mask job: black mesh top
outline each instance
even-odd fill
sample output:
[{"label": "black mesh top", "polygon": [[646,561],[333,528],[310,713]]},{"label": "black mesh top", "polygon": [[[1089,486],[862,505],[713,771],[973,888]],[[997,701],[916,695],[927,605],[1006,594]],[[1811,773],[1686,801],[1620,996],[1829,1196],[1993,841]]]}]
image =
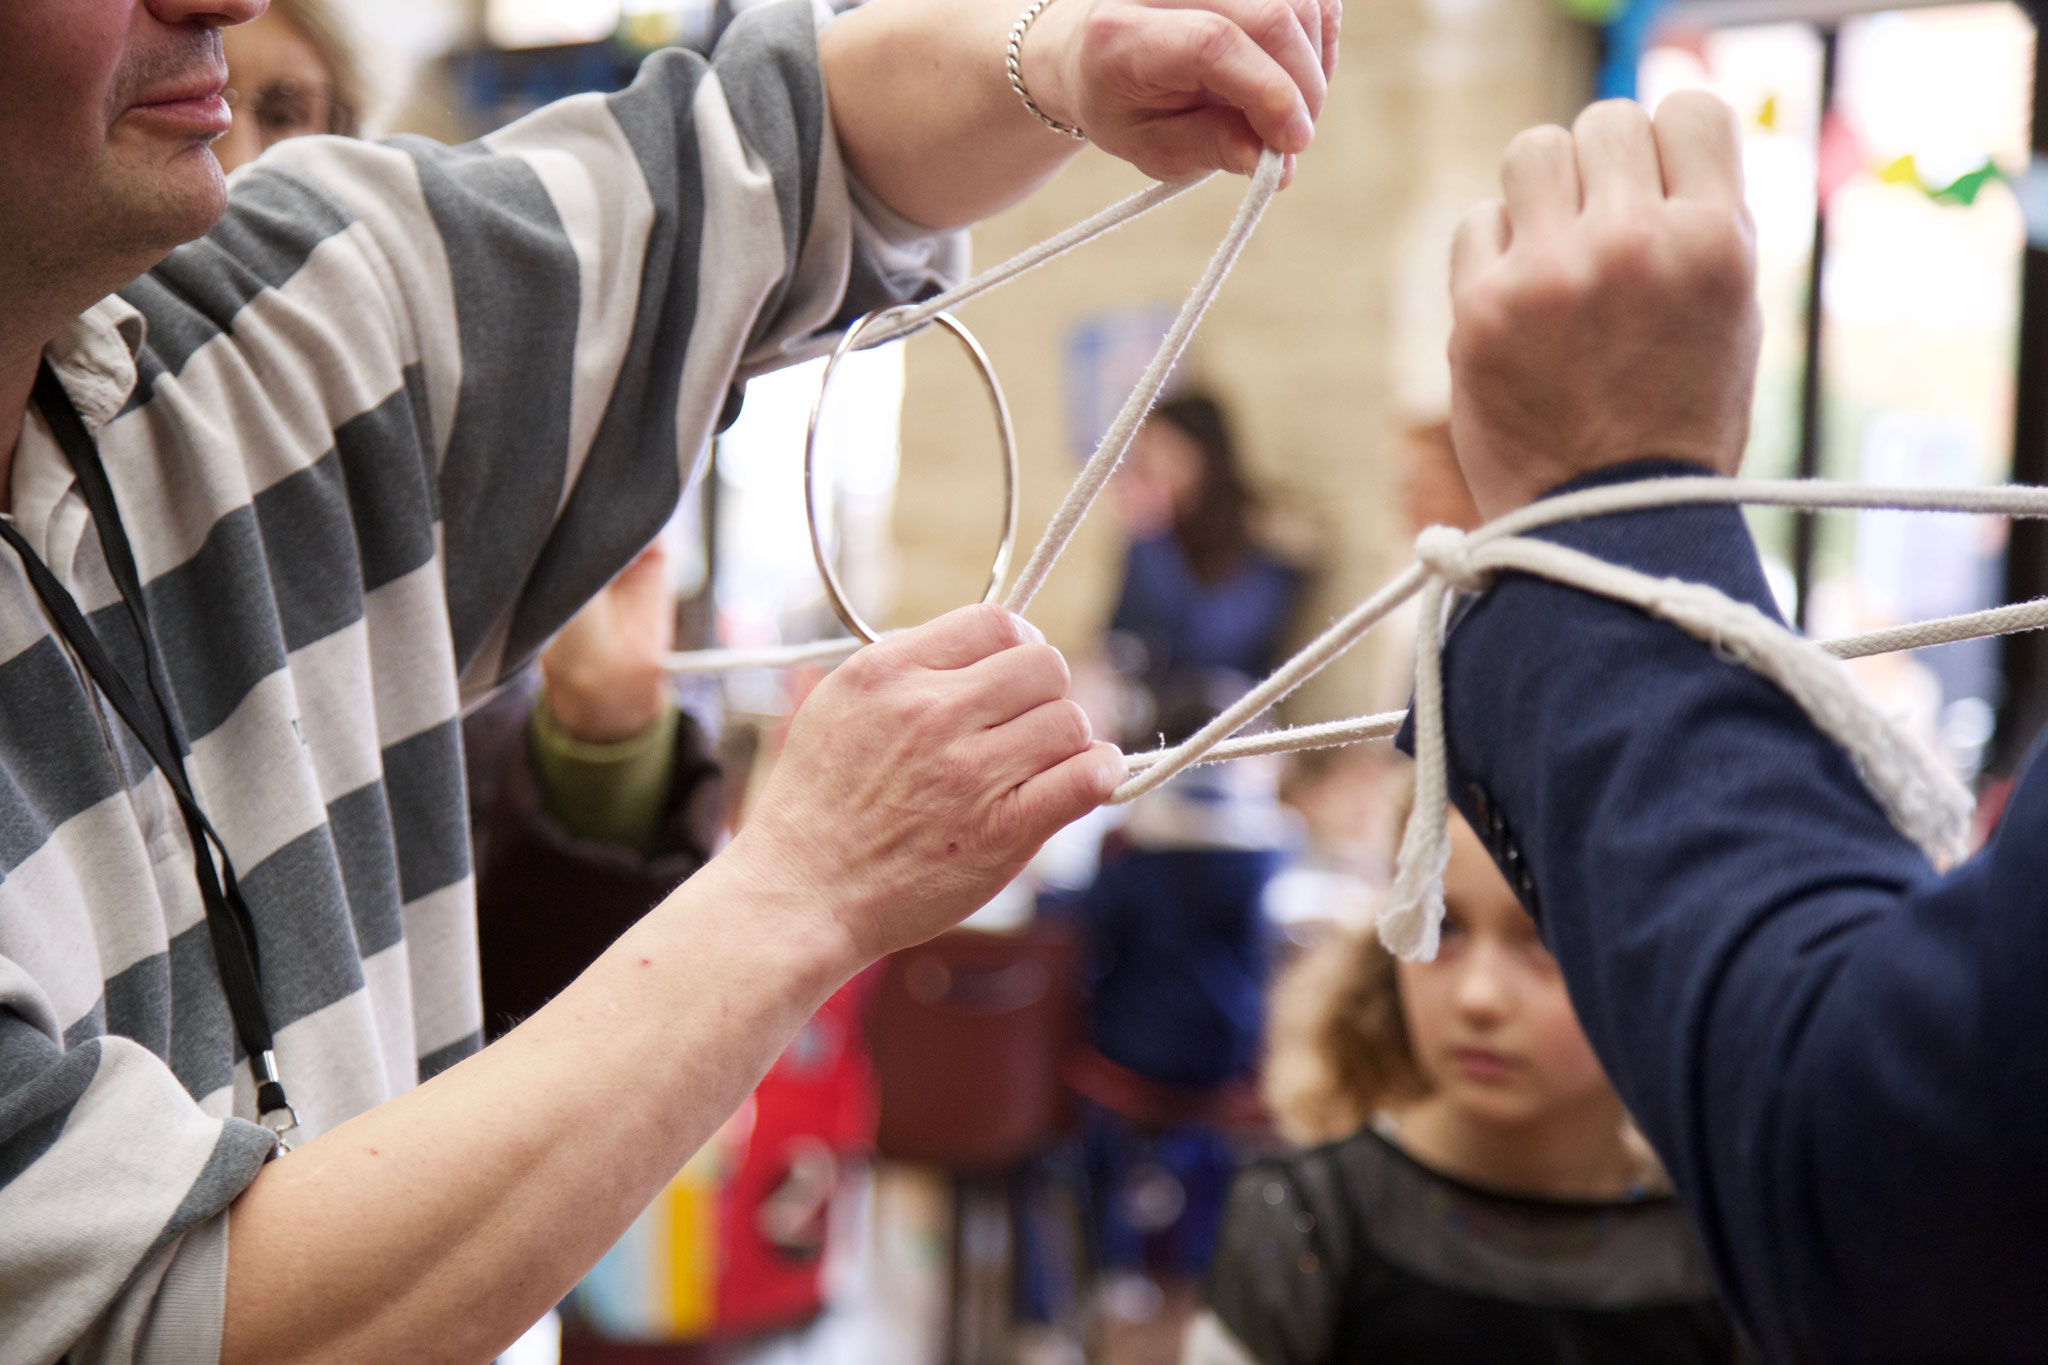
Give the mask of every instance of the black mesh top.
[{"label": "black mesh top", "polygon": [[1423,1166],[1370,1128],[1348,1139],[1300,1154],[1256,1162],[1240,1175],[1231,1193],[1208,1291],[1209,1307],[1262,1365],[1508,1365],[1598,1362],[1602,1365],[1728,1363],[1750,1359],[1718,1304],[1704,1250],[1677,1199],[1663,1195],[1611,1202],[1562,1201],[1503,1194],[1461,1182]]}]

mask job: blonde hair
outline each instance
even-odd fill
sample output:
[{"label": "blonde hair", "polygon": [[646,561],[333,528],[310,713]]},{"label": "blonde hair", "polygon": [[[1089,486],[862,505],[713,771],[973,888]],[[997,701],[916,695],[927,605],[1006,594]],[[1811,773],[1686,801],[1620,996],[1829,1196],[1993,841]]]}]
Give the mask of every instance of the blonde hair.
[{"label": "blonde hair", "polygon": [[1337,929],[1301,951],[1276,980],[1269,1016],[1267,1058],[1262,1077],[1263,1095],[1282,1135],[1296,1144],[1313,1145],[1349,1136],[1385,1109],[1422,1098],[1430,1089],[1413,1055],[1400,1000],[1394,963],[1371,929]]},{"label": "blonde hair", "polygon": [[[1402,1009],[1394,960],[1370,928],[1333,928],[1301,951],[1276,977],[1269,1009],[1266,1061],[1262,1073],[1262,1093],[1282,1135],[1301,1145],[1313,1145],[1351,1135],[1383,1110],[1422,1098],[1430,1088],[1415,1058]],[[1412,774],[1404,776],[1393,796],[1391,830],[1403,829],[1413,802]]]},{"label": "blonde hair", "polygon": [[357,50],[337,7],[328,0],[271,0],[269,12],[287,25],[312,47],[327,72],[335,109],[335,126],[328,131],[345,136],[358,136],[367,91]]}]

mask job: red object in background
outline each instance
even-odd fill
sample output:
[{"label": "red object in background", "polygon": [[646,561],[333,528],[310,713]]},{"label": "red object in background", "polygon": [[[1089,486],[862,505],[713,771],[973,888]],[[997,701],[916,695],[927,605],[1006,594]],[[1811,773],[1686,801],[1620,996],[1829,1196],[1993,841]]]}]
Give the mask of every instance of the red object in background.
[{"label": "red object in background", "polygon": [[1837,191],[1866,168],[1869,156],[1866,146],[1856,129],[1839,110],[1830,110],[1823,120],[1818,138],[1816,194],[1823,212]]},{"label": "red object in background", "polygon": [[863,1157],[874,1143],[876,1124],[875,1085],[864,1042],[864,1020],[878,974],[871,968],[832,996],[779,1058],[754,1092],[754,1119],[742,1161],[720,1195],[720,1257],[716,1317],[718,1336],[729,1339],[797,1326],[818,1315],[824,1306],[822,1277],[828,1209],[848,1159]]},{"label": "red object in background", "polygon": [[2015,782],[2015,776],[2008,775],[1988,782],[1980,792],[1973,821],[1973,833],[1972,850],[1981,847],[1998,829]]},{"label": "red object in background", "polygon": [[1071,1127],[1071,1107],[1061,1073],[1080,1035],[1079,942],[1070,929],[1040,923],[1014,933],[993,934],[957,929],[886,959],[870,1033],[882,1108],[877,1149],[891,1160],[933,1164],[958,1174],[1000,1174],[1043,1148]]}]

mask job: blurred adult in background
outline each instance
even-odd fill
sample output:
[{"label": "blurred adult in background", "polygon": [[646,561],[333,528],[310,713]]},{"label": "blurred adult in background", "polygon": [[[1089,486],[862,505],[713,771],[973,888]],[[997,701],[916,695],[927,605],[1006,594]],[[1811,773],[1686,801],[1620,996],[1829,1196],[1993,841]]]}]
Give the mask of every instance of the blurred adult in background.
[{"label": "blurred adult in background", "polygon": [[[1280,759],[1262,758],[1193,768],[1132,803],[1127,820],[1105,841],[1099,875],[1077,904],[1083,939],[1088,1038],[1070,1068],[1069,1081],[1082,1097],[1083,1138],[1107,1330],[1188,1308],[1194,1282],[1208,1266],[1224,1198],[1247,1132],[1259,1124],[1255,1073],[1275,936],[1265,911],[1266,890],[1297,840],[1297,823],[1278,801]],[[1180,742],[1245,693],[1251,682],[1240,674],[1215,669],[1181,671],[1165,684],[1158,720],[1166,743]]]},{"label": "blurred adult in background", "polygon": [[213,145],[223,170],[233,171],[279,141],[312,134],[357,135],[367,96],[358,55],[338,8],[327,0],[271,0],[267,13],[252,22],[224,31],[222,37],[229,73],[227,100],[234,114],[232,128]]},{"label": "blurred adult in background", "polygon": [[[1155,706],[1176,677],[1223,669],[1256,680],[1272,670],[1304,590],[1304,573],[1261,545],[1257,529],[1261,503],[1244,476],[1230,420],[1217,398],[1193,391],[1159,406],[1140,430],[1118,478],[1119,505],[1132,540],[1110,629],[1111,664],[1146,687]],[[1151,722],[1141,707],[1131,740],[1149,741]]]}]

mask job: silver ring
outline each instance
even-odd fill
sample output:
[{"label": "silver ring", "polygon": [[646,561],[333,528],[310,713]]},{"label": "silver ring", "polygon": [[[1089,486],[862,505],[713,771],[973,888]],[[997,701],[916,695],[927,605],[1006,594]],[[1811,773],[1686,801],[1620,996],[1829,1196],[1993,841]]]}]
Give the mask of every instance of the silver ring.
[{"label": "silver ring", "polygon": [[[861,331],[896,309],[884,309],[862,316],[842,335],[826,364],[808,422],[804,453],[804,493],[810,545],[834,612],[850,632],[869,644],[878,641],[879,635],[852,606],[824,545],[815,502],[815,460],[817,440],[823,406],[835,370],[846,354],[855,349]],[[1004,528],[982,603],[994,602],[1005,579],[1016,539],[1019,511],[1018,500],[1019,464],[1013,425],[1007,402],[988,356],[967,328],[949,313],[939,312],[931,319],[949,330],[969,353],[995,409],[1003,463],[1005,508]]]}]

